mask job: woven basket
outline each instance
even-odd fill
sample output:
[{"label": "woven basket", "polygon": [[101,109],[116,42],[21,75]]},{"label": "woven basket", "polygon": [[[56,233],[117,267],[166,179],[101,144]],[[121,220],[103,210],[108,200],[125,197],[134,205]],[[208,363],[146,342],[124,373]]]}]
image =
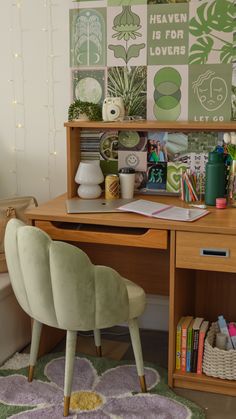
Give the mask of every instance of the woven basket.
[{"label": "woven basket", "polygon": [[203,371],[206,375],[218,378],[232,380],[236,380],[236,350],[232,349],[228,350],[222,350],[214,347],[217,333],[220,332],[219,327],[217,321],[211,325],[206,337],[204,346],[203,365]]}]

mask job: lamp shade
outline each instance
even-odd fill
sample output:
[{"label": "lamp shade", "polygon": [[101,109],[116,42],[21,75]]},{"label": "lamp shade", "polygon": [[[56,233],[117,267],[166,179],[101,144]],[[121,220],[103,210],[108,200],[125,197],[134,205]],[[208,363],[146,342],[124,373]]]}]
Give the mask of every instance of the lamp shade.
[{"label": "lamp shade", "polygon": [[102,171],[100,167],[100,163],[99,160],[94,160],[92,161],[86,161],[80,162],[75,178],[76,183],[81,184],[99,184],[103,182],[104,178]]},{"label": "lamp shade", "polygon": [[102,171],[100,167],[100,160],[93,160],[91,161],[84,161],[80,162],[75,178],[75,182],[80,185],[78,189],[78,195],[82,198],[89,199],[96,198],[100,196],[102,191],[99,184],[103,182],[104,178]]}]

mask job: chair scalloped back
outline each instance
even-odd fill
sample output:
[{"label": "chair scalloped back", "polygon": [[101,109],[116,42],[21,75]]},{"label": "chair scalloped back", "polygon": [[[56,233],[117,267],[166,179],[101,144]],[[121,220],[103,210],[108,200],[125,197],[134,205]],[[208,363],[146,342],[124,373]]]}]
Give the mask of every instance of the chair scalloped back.
[{"label": "chair scalloped back", "polygon": [[13,290],[20,305],[31,317],[47,325],[67,330],[89,330],[110,327],[122,322],[126,322],[129,317],[129,306],[127,289],[121,276],[111,268],[93,265],[87,255],[80,249],[67,243],[52,241],[48,235],[36,227],[27,226],[17,219],[12,219],[7,224],[5,236],[5,249],[8,268]]}]

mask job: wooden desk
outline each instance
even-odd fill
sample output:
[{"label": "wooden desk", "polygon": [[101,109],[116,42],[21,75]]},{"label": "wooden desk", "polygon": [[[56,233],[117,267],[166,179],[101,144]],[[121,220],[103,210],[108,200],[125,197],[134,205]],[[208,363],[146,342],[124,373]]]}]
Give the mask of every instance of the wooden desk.
[{"label": "wooden desk", "polygon": [[[27,214],[32,223],[46,231],[53,239],[64,240],[77,244],[86,251],[94,263],[104,264],[114,267],[123,275],[143,286],[147,293],[169,295],[170,300],[169,309],[169,351],[168,380],[171,387],[175,386],[232,395],[236,395],[236,382],[211,378],[201,374],[183,373],[175,371],[175,339],[177,322],[181,316],[190,314],[194,316],[201,316],[214,322],[219,314],[223,314],[228,321],[236,321],[236,306],[235,302],[236,290],[236,210],[232,208],[221,210],[210,208],[210,214],[194,222],[179,222],[154,219],[140,215],[127,213],[101,214],[67,214],[65,207],[65,195],[31,210]],[[229,249],[229,257],[205,256],[200,256],[201,248],[207,249]],[[178,198],[158,196],[145,196],[145,199],[184,206]]]}]

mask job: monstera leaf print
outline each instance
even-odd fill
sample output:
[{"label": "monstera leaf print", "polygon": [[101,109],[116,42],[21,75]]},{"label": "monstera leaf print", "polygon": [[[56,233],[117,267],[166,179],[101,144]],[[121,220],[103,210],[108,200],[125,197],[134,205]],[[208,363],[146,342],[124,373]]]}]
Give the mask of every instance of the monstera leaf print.
[{"label": "monstera leaf print", "polygon": [[192,46],[190,50],[190,61],[189,59],[190,64],[204,64],[207,62],[208,56],[212,49],[213,43],[214,43],[211,37],[207,36],[206,37],[197,39],[197,43]]},{"label": "monstera leaf print", "polygon": [[200,36],[204,34],[207,34],[211,32],[211,25],[210,27],[211,19],[211,15],[209,9],[206,14],[204,9],[207,9],[207,3],[203,3],[197,10],[197,15],[196,19],[195,17],[190,20],[189,29],[190,33],[195,36]]},{"label": "monstera leaf print", "polygon": [[225,32],[233,32],[233,28],[234,26],[233,21],[233,17],[234,7],[232,3],[226,0],[215,0],[212,4],[204,3],[197,9],[197,17],[191,18],[189,28],[191,34],[195,36],[199,36],[210,33],[214,30]]},{"label": "monstera leaf print", "polygon": [[230,63],[232,59],[232,58],[235,54],[235,46],[234,48],[233,44],[229,45],[228,44],[224,46],[223,47],[220,54],[220,61],[225,64]]},{"label": "monstera leaf print", "polygon": [[211,25],[212,29],[214,29],[218,31],[229,32],[233,32],[234,28],[234,23],[233,19],[234,13],[234,4],[228,1],[218,0],[216,0],[213,4],[212,10],[212,14],[213,18],[211,21]]},{"label": "monstera leaf print", "polygon": [[[189,30],[192,35],[197,38],[195,44],[191,47],[190,52],[189,63],[193,64],[202,64],[207,62],[209,55],[212,51],[219,51],[219,60],[223,63],[228,63],[232,61],[233,51],[232,43],[225,40],[225,36],[221,37],[221,34],[227,33],[232,34],[234,30],[234,21],[233,17],[234,5],[230,0],[216,0],[210,3],[205,0],[197,9],[196,16],[191,19],[189,25]],[[217,47],[213,44],[217,41]]]}]

